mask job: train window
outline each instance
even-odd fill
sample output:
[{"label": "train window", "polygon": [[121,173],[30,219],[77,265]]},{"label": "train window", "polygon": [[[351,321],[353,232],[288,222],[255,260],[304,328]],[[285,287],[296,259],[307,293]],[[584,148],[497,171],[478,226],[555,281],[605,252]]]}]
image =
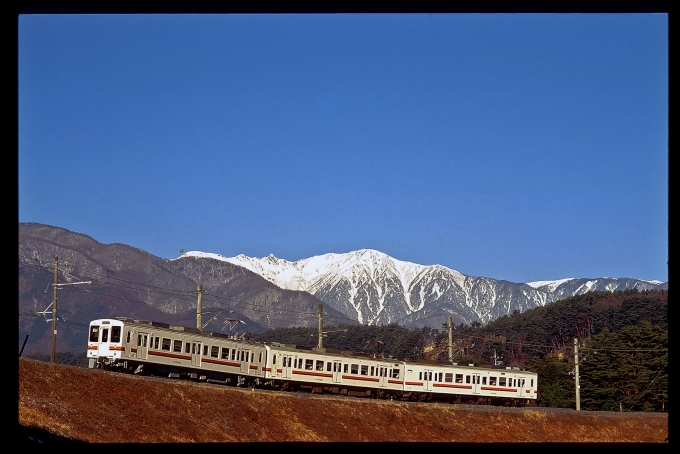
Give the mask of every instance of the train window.
[{"label": "train window", "polygon": [[107,342],[108,340],[108,329],[102,329],[102,338],[101,342]]},{"label": "train window", "polygon": [[121,327],[119,326],[113,326],[111,329],[111,342],[115,343],[119,343],[120,341],[121,331]]},{"label": "train window", "polygon": [[348,364],[344,364],[343,367],[343,371],[344,373],[348,373]]},{"label": "train window", "polygon": [[92,325],[90,331],[90,337],[89,341],[92,342],[97,342],[99,338],[99,326],[95,325]]},{"label": "train window", "polygon": [[153,348],[157,350],[159,347],[160,338],[159,337],[155,337],[153,341]]},{"label": "train window", "polygon": [[211,349],[211,357],[216,358],[218,358],[219,354],[219,347],[217,346],[212,346]]},{"label": "train window", "polygon": [[455,377],[455,383],[463,383],[463,375],[461,374],[456,374]]},{"label": "train window", "polygon": [[259,352],[259,357],[258,362],[260,362],[261,364],[262,360],[262,352]]},{"label": "train window", "polygon": [[204,345],[203,352],[203,356],[208,356],[208,346],[206,345]]},{"label": "train window", "polygon": [[182,341],[180,340],[174,340],[173,351],[174,352],[182,353]]},{"label": "train window", "polygon": [[432,381],[432,373],[431,370],[428,374],[428,381]]},{"label": "train window", "polygon": [[251,360],[250,358],[250,362],[254,362],[254,352],[252,352],[250,356]]},{"label": "train window", "polygon": [[530,387],[533,388],[534,384],[534,380],[532,379],[530,379]]},{"label": "train window", "polygon": [[504,377],[500,377],[499,380],[499,386],[505,386],[506,384],[506,378]]},{"label": "train window", "polygon": [[487,383],[487,377],[482,377],[482,385],[486,385]]},{"label": "train window", "polygon": [[351,367],[351,373],[354,374],[358,374],[359,367],[358,364],[352,364]]},{"label": "train window", "polygon": [[423,375],[422,371],[420,372],[419,373],[419,380],[422,380],[423,379],[422,375]]},{"label": "train window", "polygon": [[489,385],[492,386],[496,386],[497,377],[493,376],[492,376],[490,377],[489,378]]},{"label": "train window", "polygon": [[171,341],[171,339],[165,338],[163,338],[162,341],[162,350],[166,351],[170,351]]},{"label": "train window", "polygon": [[361,375],[368,375],[368,365],[362,365],[361,368]]},{"label": "train window", "polygon": [[129,344],[131,340],[131,331],[129,331],[127,332],[127,336],[126,343],[128,343]]},{"label": "train window", "polygon": [[[276,364],[277,355],[273,355],[272,360],[272,364]],[[285,361],[284,362],[285,364]]]},{"label": "train window", "polygon": [[[291,363],[292,359],[291,357],[288,357],[287,367],[291,367]],[[285,359],[284,357],[284,359],[284,366],[286,362]]]},{"label": "train window", "polygon": [[445,381],[446,382],[450,383],[453,382],[453,374],[451,373],[446,373],[444,377]]},{"label": "train window", "polygon": [[327,362],[326,372],[327,371],[331,371],[331,362]]},{"label": "train window", "polygon": [[305,370],[313,370],[313,360],[311,359],[307,359],[305,362]]},{"label": "train window", "polygon": [[398,368],[394,368],[393,370],[392,368],[392,378],[399,379],[400,371]]},{"label": "train window", "polygon": [[236,359],[236,351],[237,350],[233,349],[231,351],[231,359],[232,361]]},{"label": "train window", "polygon": [[324,361],[322,360],[317,360],[316,363],[316,370],[319,371],[323,371],[324,365]]},{"label": "train window", "polygon": [[185,344],[185,353],[188,354],[192,351],[191,350],[190,344],[191,343],[187,342]]},{"label": "train window", "polygon": [[470,375],[466,375],[465,378],[465,383],[469,384],[470,382],[471,384]]},{"label": "train window", "polygon": [[524,377],[522,380],[521,378],[521,387],[524,387],[526,382],[525,381]]},{"label": "train window", "polygon": [[225,347],[222,347],[221,350],[221,359],[229,360],[229,349]]}]

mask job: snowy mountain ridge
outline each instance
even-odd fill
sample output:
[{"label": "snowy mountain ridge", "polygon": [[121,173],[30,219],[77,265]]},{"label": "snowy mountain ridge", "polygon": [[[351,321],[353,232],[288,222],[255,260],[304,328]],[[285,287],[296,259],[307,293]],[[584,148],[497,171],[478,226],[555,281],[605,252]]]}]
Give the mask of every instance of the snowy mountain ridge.
[{"label": "snowy mountain ridge", "polygon": [[421,265],[396,259],[373,249],[363,249],[346,253],[329,253],[292,262],[271,255],[261,258],[248,257],[242,254],[232,257],[196,251],[185,252],[184,256],[216,259],[243,267],[259,275],[283,289],[305,291],[363,324],[380,324],[399,323],[408,326],[436,326],[452,316],[454,323],[486,322],[518,310],[523,311],[574,295],[594,290],[611,291],[633,288],[643,290],[667,288],[667,284],[631,279],[602,278],[594,279],[571,278],[527,283],[514,283],[482,277],[471,277],[441,265]]}]

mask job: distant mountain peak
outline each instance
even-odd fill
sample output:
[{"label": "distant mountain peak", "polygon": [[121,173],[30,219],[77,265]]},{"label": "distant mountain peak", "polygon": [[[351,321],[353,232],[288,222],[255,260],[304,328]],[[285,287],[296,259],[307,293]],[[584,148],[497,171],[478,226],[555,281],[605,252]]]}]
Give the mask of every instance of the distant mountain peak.
[{"label": "distant mountain peak", "polygon": [[273,254],[258,259],[241,254],[233,257],[193,251],[184,255],[217,259],[246,268],[283,289],[307,291],[332,307],[363,323],[374,324],[400,323],[409,326],[435,326],[446,321],[447,315],[452,315],[456,323],[486,322],[518,310],[522,311],[574,295],[596,290],[609,291],[632,289],[645,290],[667,288],[667,284],[632,279],[598,278],[594,279],[570,278],[530,282],[526,284],[488,278],[468,276],[440,264],[424,265],[398,260],[376,249],[365,248],[345,253],[328,253],[298,260],[293,262],[278,258]]}]

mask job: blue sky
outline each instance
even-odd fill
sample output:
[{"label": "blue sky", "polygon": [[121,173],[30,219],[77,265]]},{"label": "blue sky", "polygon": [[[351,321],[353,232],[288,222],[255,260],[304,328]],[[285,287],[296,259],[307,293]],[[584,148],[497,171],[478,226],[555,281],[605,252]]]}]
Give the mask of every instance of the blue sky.
[{"label": "blue sky", "polygon": [[668,281],[668,14],[528,14],[134,15],[20,15],[18,25],[19,221],[45,223],[89,235],[101,243],[126,243],[164,258],[177,258],[180,249],[261,257],[271,254],[291,261],[320,254],[369,248],[422,265],[441,264],[469,275],[524,282],[575,277],[623,277]]}]

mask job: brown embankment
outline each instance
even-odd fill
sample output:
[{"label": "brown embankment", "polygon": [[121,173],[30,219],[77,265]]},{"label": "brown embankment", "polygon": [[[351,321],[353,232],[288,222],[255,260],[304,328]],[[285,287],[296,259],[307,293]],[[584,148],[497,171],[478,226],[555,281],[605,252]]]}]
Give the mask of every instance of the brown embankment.
[{"label": "brown embankment", "polygon": [[142,377],[42,362],[19,358],[18,420],[23,441],[74,441],[116,443],[253,442],[454,442],[513,443],[520,442],[563,443],[567,442],[646,443],[665,443],[668,439],[668,413],[594,412],[538,408],[510,408],[398,402],[245,389],[199,383]]}]

